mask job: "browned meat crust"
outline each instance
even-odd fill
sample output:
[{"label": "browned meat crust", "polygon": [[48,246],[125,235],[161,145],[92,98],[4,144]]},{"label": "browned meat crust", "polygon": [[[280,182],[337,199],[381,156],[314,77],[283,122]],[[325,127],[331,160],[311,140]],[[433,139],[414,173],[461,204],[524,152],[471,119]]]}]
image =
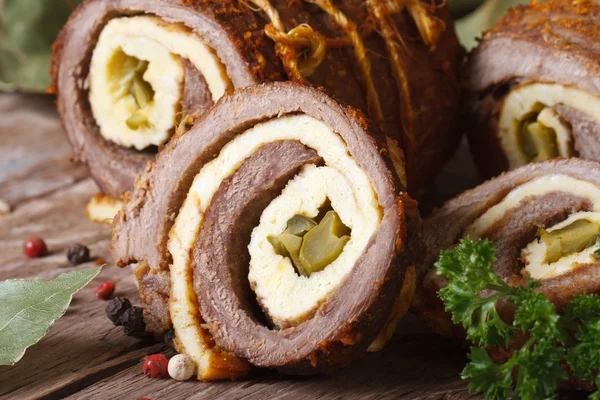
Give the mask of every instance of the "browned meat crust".
[{"label": "browned meat crust", "polygon": [[[474,157],[484,175],[490,177],[508,169],[508,162],[498,140],[499,115],[505,98],[514,85],[537,82],[544,83],[555,83],[574,87],[595,95],[600,95],[600,54],[599,37],[600,5],[593,1],[551,0],[514,8],[489,31],[485,33],[478,47],[470,55],[463,71],[463,82],[469,93],[469,100],[466,105],[466,119],[470,122],[465,124]],[[558,106],[558,114],[572,127],[575,149],[580,157],[600,160],[599,128],[589,117],[566,106]]]},{"label": "browned meat crust", "polygon": [[[90,57],[101,30],[110,19],[121,16],[147,14],[182,23],[200,36],[216,53],[226,67],[235,89],[267,81],[288,79],[272,42],[265,34],[264,29],[269,20],[263,12],[257,12],[244,1],[224,0],[88,0],[72,15],[56,43],[52,68],[53,88],[58,94],[58,107],[77,159],[87,163],[94,178],[105,193],[118,198],[132,188],[134,178],[155,155],[155,151],[142,152],[113,145],[100,136],[89,106],[87,85]],[[380,97],[383,119],[381,129],[405,148],[410,188],[420,189],[430,182],[455,148],[459,138],[454,128],[459,95],[457,73],[464,53],[458,44],[446,7],[431,5],[441,23],[433,27],[433,34],[440,37],[433,52],[423,41],[410,15],[405,11],[393,18],[394,26],[406,44],[404,60],[413,112],[414,138],[409,144],[403,127],[400,94],[383,39],[375,32],[365,37],[366,54],[372,65],[372,76],[376,90]],[[308,80],[315,86],[324,87],[327,93],[363,111],[368,110],[365,90],[352,48],[346,46],[341,48],[329,48],[324,60]],[[273,1],[280,14],[287,30],[305,22],[327,37],[343,37],[344,33],[332,19],[315,5],[300,1]],[[186,85],[192,85],[194,94],[187,88],[182,108],[202,113],[209,104],[201,77],[186,68]],[[372,24],[363,0],[345,0],[334,2],[360,27]],[[200,102],[197,107],[190,106],[196,101]]]},{"label": "browned meat crust", "polygon": [[[187,132],[171,141],[137,181],[135,189],[114,222],[112,252],[116,263],[121,266],[136,262],[146,263],[150,268],[141,275],[142,283],[150,275],[160,275],[169,268],[170,255],[165,246],[169,232],[194,178],[204,164],[212,159],[227,142],[256,123],[292,113],[303,113],[323,121],[344,139],[350,153],[371,180],[382,210],[383,220],[348,277],[320,306],[312,318],[295,327],[280,330],[270,329],[255,314],[256,297],[248,285],[248,245],[250,233],[264,209],[302,165],[322,163],[314,151],[295,141],[287,141],[263,145],[229,178],[222,182],[205,215],[203,227],[192,250],[195,289],[202,317],[218,346],[259,366],[277,368],[287,373],[304,374],[330,371],[345,365],[364,354],[387,320],[400,289],[406,266],[403,250],[408,228],[415,229],[418,224],[411,201],[403,194],[398,194],[402,188],[381,136],[369,126],[360,112],[342,107],[317,90],[291,83],[279,83],[248,88],[222,99]],[[156,302],[151,288],[141,285],[146,316],[159,323],[150,325],[151,330],[161,332],[169,327],[169,321],[163,318],[165,303]]]}]

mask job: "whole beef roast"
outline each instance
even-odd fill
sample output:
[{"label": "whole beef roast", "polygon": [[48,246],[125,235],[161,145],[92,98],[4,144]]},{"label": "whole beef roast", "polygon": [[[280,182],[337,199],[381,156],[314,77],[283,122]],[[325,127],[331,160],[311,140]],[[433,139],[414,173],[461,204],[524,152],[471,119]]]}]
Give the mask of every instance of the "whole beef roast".
[{"label": "whole beef roast", "polygon": [[385,133],[405,150],[409,186],[416,190],[429,184],[458,143],[455,121],[459,94],[458,71],[463,55],[443,1],[397,0],[310,0],[304,1],[256,0],[90,0],[83,3],[72,15],[55,44],[52,72],[59,110],[76,158],[88,164],[92,175],[105,194],[118,198],[133,187],[134,180],[161,147],[178,131],[184,131],[218,99],[236,89],[268,81],[291,80],[324,88],[327,93],[367,113]]}]

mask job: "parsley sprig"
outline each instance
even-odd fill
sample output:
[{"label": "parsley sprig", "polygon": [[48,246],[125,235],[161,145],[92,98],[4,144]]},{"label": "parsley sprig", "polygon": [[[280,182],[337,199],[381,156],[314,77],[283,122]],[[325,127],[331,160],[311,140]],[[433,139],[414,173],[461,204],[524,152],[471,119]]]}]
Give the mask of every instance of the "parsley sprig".
[{"label": "parsley sprig", "polygon": [[[569,378],[563,366],[569,365],[576,376],[600,386],[600,380],[597,373],[600,368],[600,296],[594,294],[580,295],[574,298],[559,315],[553,304],[537,289],[541,285],[527,276],[525,287],[510,286],[491,268],[496,259],[494,243],[486,240],[473,241],[467,238],[462,240],[456,248],[442,251],[436,265],[438,274],[446,276],[449,284],[440,290],[439,294],[454,322],[466,328],[468,339],[473,343],[468,356],[470,361],[461,374],[463,379],[470,379],[469,390],[478,393],[485,393],[487,400],[507,399],[513,384],[513,373],[516,372],[516,382],[513,389],[513,398],[529,400],[553,397],[560,381]],[[523,346],[513,351],[509,359],[503,364],[496,363],[485,348],[494,347],[506,348],[518,335],[524,342]],[[516,309],[512,323],[508,323],[502,319],[497,310],[498,302],[512,303]],[[600,392],[595,392],[589,398],[600,400]]]}]

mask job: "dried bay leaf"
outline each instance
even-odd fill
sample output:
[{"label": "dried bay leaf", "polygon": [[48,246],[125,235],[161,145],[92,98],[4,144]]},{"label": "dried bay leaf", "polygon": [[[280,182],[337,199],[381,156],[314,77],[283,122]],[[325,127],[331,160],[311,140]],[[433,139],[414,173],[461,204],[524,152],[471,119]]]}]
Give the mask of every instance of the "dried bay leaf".
[{"label": "dried bay leaf", "polygon": [[22,90],[36,92],[44,92],[50,84],[49,68],[52,54],[51,46],[72,10],[79,4],[82,0],[0,0],[0,90]]},{"label": "dried bay leaf", "polygon": [[20,360],[28,347],[36,343],[43,338],[57,319],[64,315],[72,299],[73,295],[88,284],[101,270],[101,266],[62,274],[52,280],[8,280],[0,283],[0,365],[12,365]]},{"label": "dried bay leaf", "polygon": [[[477,38],[481,37],[483,32],[491,28],[493,24],[511,8],[520,5],[529,4],[531,0],[485,0],[482,5],[472,12],[456,21],[456,31],[462,45],[469,50],[477,46]],[[461,0],[450,0],[452,1],[459,1]]]},{"label": "dried bay leaf", "polygon": [[452,17],[457,19],[464,16],[468,14],[481,5],[485,0],[449,0],[448,3],[449,9]]}]

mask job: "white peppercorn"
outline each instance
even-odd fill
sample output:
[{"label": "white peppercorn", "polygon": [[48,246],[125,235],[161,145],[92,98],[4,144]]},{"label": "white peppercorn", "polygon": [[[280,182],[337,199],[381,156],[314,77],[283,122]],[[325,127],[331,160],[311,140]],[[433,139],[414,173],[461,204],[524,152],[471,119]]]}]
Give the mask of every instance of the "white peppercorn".
[{"label": "white peppercorn", "polygon": [[194,363],[190,357],[184,354],[178,354],[173,357],[169,360],[168,367],[168,372],[170,376],[174,379],[178,381],[184,381],[189,379],[194,373],[195,367]]}]

